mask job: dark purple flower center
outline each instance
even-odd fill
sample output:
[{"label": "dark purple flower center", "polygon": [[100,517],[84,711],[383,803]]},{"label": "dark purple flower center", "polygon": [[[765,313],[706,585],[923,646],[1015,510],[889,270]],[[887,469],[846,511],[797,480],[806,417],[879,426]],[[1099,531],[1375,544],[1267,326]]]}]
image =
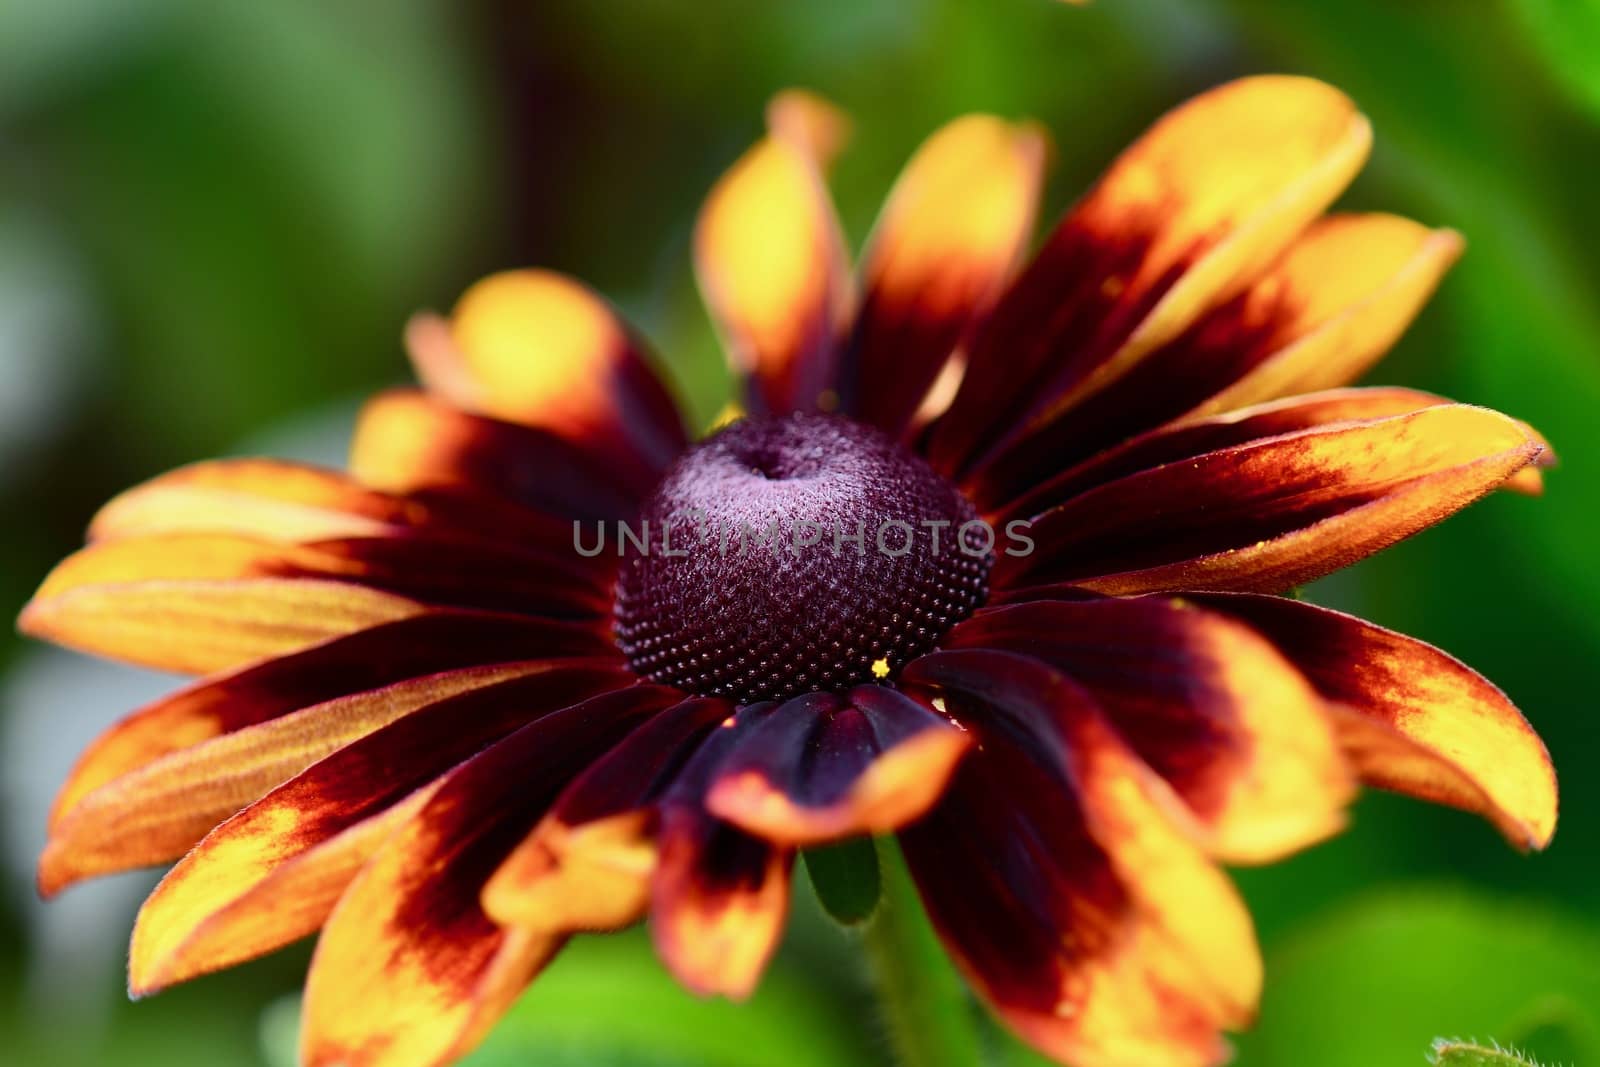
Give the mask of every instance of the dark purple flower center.
[{"label": "dark purple flower center", "polygon": [[616,638],[634,671],[689,691],[751,702],[884,679],[935,642],[985,599],[995,539],[964,496],[917,457],[874,428],[838,416],[804,415],[736,422],[683,455],[645,504],[617,581]]}]

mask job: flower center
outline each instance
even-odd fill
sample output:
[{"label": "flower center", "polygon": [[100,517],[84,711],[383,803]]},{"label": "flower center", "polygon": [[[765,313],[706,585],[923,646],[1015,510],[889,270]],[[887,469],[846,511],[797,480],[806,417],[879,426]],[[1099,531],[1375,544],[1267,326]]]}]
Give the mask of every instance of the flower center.
[{"label": "flower center", "polygon": [[876,429],[837,416],[803,415],[736,422],[683,455],[646,503],[617,582],[614,631],[631,667],[645,677],[690,691],[754,702],[883,679],[929,648],[955,623],[983,602],[995,538],[963,495],[913,454]]}]

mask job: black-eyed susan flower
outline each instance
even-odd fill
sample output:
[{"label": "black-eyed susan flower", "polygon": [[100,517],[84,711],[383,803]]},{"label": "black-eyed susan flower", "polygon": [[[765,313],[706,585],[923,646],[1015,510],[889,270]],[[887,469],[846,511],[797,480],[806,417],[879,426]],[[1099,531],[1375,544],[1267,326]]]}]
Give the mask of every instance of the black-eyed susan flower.
[{"label": "black-eyed susan flower", "polygon": [[468,1050],[571,934],[649,919],[663,962],[694,991],[749,993],[782,932],[797,848],[895,832],[934,926],[972,987],[1023,1039],[1076,1065],[1210,1064],[1254,1011],[1262,975],[1249,916],[1217,864],[1268,862],[1336,832],[1358,781],[1481,813],[1520,848],[1544,846],[1555,823],[1556,783],[1541,742],[1502,693],[1459,662],[1415,640],[1281,594],[1429,526],[1497,487],[1537,491],[1546,446],[1520,421],[1404,388],[1349,388],[1403,330],[1460,250],[1458,236],[1387,215],[1324,215],[1368,153],[1369,126],[1340,92],[1305,78],[1264,77],[1224,85],[1169,114],[1123,155],[1025,263],[1045,150],[1034,128],[974,115],[939,130],[907,164],[852,275],[822,175],[843,128],[826,104],[792,93],[774,103],[767,134],[713,189],[695,235],[702,290],[745,386],[744,417],[694,442],[636,335],[579,283],[537,270],[496,275],[471,288],[449,317],[414,320],[407,340],[424,388],[380,395],[359,419],[348,474],[265,460],[208,462],[161,477],[110,502],[23,613],[25,631],[91,652],[204,677],[114,726],[85,753],[57,800],[39,878],[45,893],[109,870],[178,861],[143,907],[132,938],[131,988],[143,994],[322,931],[306,987],[303,1053],[308,1064],[436,1064]]}]

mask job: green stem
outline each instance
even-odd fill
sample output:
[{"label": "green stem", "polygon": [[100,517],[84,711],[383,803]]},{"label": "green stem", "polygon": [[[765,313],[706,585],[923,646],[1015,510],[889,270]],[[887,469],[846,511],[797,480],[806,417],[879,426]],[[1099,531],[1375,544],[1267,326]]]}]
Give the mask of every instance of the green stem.
[{"label": "green stem", "polygon": [[876,843],[883,892],[876,912],[863,931],[864,945],[899,1067],[970,1067],[983,1061],[972,1006],[926,917],[896,841],[884,837]]}]

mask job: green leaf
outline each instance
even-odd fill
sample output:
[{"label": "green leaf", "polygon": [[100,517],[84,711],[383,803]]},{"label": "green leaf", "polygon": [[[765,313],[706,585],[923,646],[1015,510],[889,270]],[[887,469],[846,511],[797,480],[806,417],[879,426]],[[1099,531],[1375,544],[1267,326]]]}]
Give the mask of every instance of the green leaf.
[{"label": "green leaf", "polygon": [[1537,1061],[1524,1057],[1513,1050],[1503,1049],[1496,1045],[1486,1046],[1473,1042],[1464,1042],[1457,1040],[1438,1039],[1434,1042],[1431,1062],[1437,1067],[1539,1067]]},{"label": "green leaf", "polygon": [[[834,988],[800,973],[781,957],[748,1003],[698,998],[681,988],[655,958],[643,929],[619,934],[586,936],[574,940],[529,989],[477,1050],[460,1062],[467,1067],[755,1067],[866,1067],[877,1063],[871,1039],[846,1013],[848,1001],[833,996]],[[272,1067],[293,1064],[297,1012],[292,1001],[269,1012],[263,1023],[264,1041]]]},{"label": "green leaf", "polygon": [[803,854],[805,868],[821,905],[830,916],[845,926],[854,926],[869,918],[879,903],[882,887],[876,850],[871,838],[858,838],[831,846],[806,850]]},{"label": "green leaf", "polygon": [[96,291],[112,321],[116,373],[100,383],[115,400],[99,432],[125,443],[117,452],[142,469],[211,452],[230,438],[306,407],[404,374],[397,337],[405,315],[439,291],[440,276],[492,221],[492,212],[468,214],[488,181],[482,166],[491,152],[460,66],[466,62],[429,5],[198,4],[188,0],[142,0],[164,13],[138,30],[143,44],[62,98],[29,146],[54,210],[69,219],[76,248],[92,266]]},{"label": "green leaf", "polygon": [[[1417,888],[1372,895],[1351,903],[1312,924],[1268,954],[1266,988],[1258,1027],[1240,1038],[1240,1067],[1293,1063],[1300,1067],[1345,1067],[1349,1064],[1383,1065],[1416,1062],[1416,1050],[1429,1034],[1490,1034],[1546,1061],[1575,1057],[1579,1063],[1600,1062],[1600,1043],[1595,1042],[1594,1005],[1600,1005],[1600,932],[1571,917],[1507,899],[1442,888]],[[1559,1021],[1561,1041],[1552,1043],[1552,1021]]]},{"label": "green leaf", "polygon": [[870,1062],[870,1055],[838,1016],[824,989],[780,966],[766,975],[756,994],[746,1003],[697,998],[678,985],[656,959],[642,930],[620,935],[577,939],[533,986],[477,1053],[463,1061],[476,1067],[522,1067],[530,1063],[592,1067],[627,1064],[659,1067],[830,1067]]},{"label": "green leaf", "polygon": [[1590,0],[1518,0],[1511,6],[1519,14],[1531,42],[1538,48],[1557,79],[1576,99],[1596,113],[1600,115],[1600,66],[1595,61],[1600,52],[1600,4]]}]

